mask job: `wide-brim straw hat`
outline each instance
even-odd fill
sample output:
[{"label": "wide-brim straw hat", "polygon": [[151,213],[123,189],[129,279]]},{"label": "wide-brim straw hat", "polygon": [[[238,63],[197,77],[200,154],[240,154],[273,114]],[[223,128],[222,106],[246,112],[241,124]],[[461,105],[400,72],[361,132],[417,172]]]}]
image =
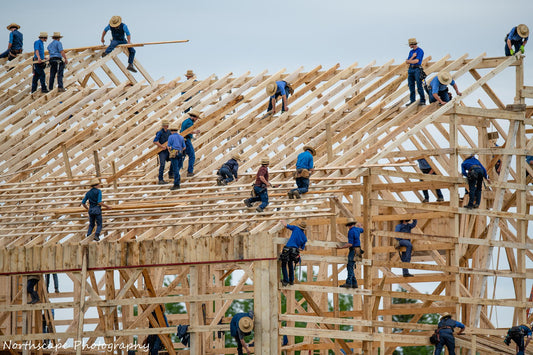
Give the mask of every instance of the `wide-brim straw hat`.
[{"label": "wide-brim straw hat", "polygon": [[178,126],[180,125],[174,124],[170,126],[169,130],[172,131],[179,131],[180,127]]},{"label": "wide-brim straw hat", "polygon": [[417,43],[417,42],[416,38],[409,38],[408,40],[408,44],[411,45],[416,45]]},{"label": "wide-brim straw hat", "polygon": [[452,316],[451,313],[447,312],[445,312],[442,314],[441,315],[440,319],[447,318],[445,317],[450,317]]},{"label": "wide-brim straw hat", "polygon": [[296,226],[297,226],[303,230],[305,230],[307,227],[307,225],[305,221],[301,221],[297,223]]},{"label": "wide-brim straw hat", "polygon": [[246,316],[240,319],[238,325],[240,330],[244,333],[248,333],[252,331],[254,327],[254,325],[253,321],[250,317]]},{"label": "wide-brim straw hat", "polygon": [[165,119],[164,118],[161,122],[161,125],[164,126],[166,125],[167,127],[169,124],[169,120]]},{"label": "wide-brim straw hat", "polygon": [[517,26],[517,32],[520,37],[525,38],[529,36],[529,30],[528,26],[524,24],[521,24]]},{"label": "wide-brim straw hat", "polygon": [[89,186],[94,186],[100,184],[100,179],[98,178],[91,178],[93,179],[89,180]]},{"label": "wide-brim straw hat", "polygon": [[450,73],[446,71],[442,71],[438,73],[438,79],[441,84],[445,85],[449,85],[452,81],[453,79]]},{"label": "wide-brim straw hat", "polygon": [[314,157],[316,154],[316,150],[312,147],[308,145],[307,145],[303,147],[303,151],[309,150]]},{"label": "wide-brim straw hat", "polygon": [[240,154],[236,153],[234,153],[231,155],[231,159],[232,158],[236,160],[241,161],[241,158]]},{"label": "wide-brim straw hat", "polygon": [[275,94],[277,90],[277,84],[274,82],[270,82],[272,83],[267,84],[266,88],[266,92],[268,96],[271,96]]},{"label": "wide-brim straw hat", "polygon": [[15,23],[13,23],[9,24],[6,28],[8,29],[6,30],[9,30],[14,27],[17,29],[20,29],[20,26],[19,25]]},{"label": "wide-brim straw hat", "polygon": [[40,32],[39,37],[40,38],[46,38],[48,37],[48,33],[46,32]]},{"label": "wide-brim straw hat", "polygon": [[188,112],[189,116],[194,116],[198,118],[200,118],[200,114],[201,114],[198,110],[194,110],[194,109]]},{"label": "wide-brim straw hat", "polygon": [[194,70],[187,70],[186,74],[184,75],[187,76],[193,76],[195,75],[193,71]]},{"label": "wide-brim straw hat", "polygon": [[268,158],[264,158],[262,159],[261,160],[261,164],[264,165],[268,165],[270,162]]},{"label": "wide-brim straw hat", "polygon": [[54,32],[52,36],[52,38],[61,38],[63,37],[60,32]]},{"label": "wide-brim straw hat", "polygon": [[109,24],[112,27],[118,27],[122,22],[122,20],[120,16],[114,16],[110,19]]},{"label": "wide-brim straw hat", "polygon": [[354,219],[352,218],[350,219],[349,219],[345,225],[347,226],[354,225],[358,222]]}]

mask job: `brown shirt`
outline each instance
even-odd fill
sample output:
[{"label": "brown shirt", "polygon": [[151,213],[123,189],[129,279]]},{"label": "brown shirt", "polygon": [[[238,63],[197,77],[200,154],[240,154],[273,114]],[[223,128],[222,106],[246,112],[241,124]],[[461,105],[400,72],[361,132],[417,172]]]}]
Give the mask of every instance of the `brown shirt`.
[{"label": "brown shirt", "polygon": [[268,167],[264,165],[262,165],[259,169],[256,175],[256,180],[254,185],[257,186],[261,186],[265,184],[261,181],[260,177],[263,176],[268,183],[269,176],[268,173]]}]

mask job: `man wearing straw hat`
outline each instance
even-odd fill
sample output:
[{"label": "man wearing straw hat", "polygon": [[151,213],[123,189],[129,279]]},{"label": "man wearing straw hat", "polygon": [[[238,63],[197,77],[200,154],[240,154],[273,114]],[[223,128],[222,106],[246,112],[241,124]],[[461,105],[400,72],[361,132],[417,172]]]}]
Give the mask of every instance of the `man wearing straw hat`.
[{"label": "man wearing straw hat", "polygon": [[316,153],[315,149],[309,145],[303,146],[303,152],[298,155],[296,165],[295,179],[297,187],[298,188],[290,190],[287,194],[290,199],[300,199],[302,194],[304,194],[308,192],[310,181],[310,176],[314,169],[314,165],[313,158]]},{"label": "man wearing straw hat", "polygon": [[288,111],[287,100],[289,96],[293,94],[293,90],[291,86],[288,82],[284,81],[275,81],[277,82],[272,82],[268,84],[266,88],[266,92],[269,97],[269,103],[266,115],[272,115],[276,113],[276,103],[277,99],[281,96],[282,100],[282,108],[281,113]]},{"label": "man wearing straw hat", "polygon": [[468,182],[469,188],[468,187],[469,195],[469,201],[466,207],[468,209],[478,208],[481,201],[481,196],[483,183],[483,179],[487,179],[490,184],[490,180],[487,174],[486,168],[482,164],[479,160],[475,158],[475,154],[471,153],[463,162],[461,165],[462,175],[466,177]]},{"label": "man wearing straw hat", "polygon": [[23,37],[22,33],[18,31],[20,27],[17,23],[12,23],[7,26],[7,28],[10,32],[9,39],[8,49],[4,52],[0,54],[0,58],[5,58],[7,57],[9,61],[13,60],[18,54],[22,53],[23,41]]},{"label": "man wearing straw hat", "polygon": [[[169,122],[166,118],[161,121],[161,129],[157,132],[153,142],[160,150],[158,153],[159,161],[158,184],[162,185],[167,183],[164,179],[164,172],[166,161],[170,160],[169,154],[169,150],[167,149],[168,139],[171,134],[169,127]],[[169,179],[174,177],[172,162],[169,169]]]},{"label": "man wearing straw hat", "polygon": [[408,41],[409,46],[411,49],[408,55],[408,57],[405,63],[409,64],[408,73],[408,85],[410,92],[410,102],[405,106],[408,106],[415,102],[416,97],[415,90],[415,82],[418,89],[418,93],[420,97],[419,105],[421,106],[425,105],[425,98],[424,89],[422,83],[421,73],[422,69],[422,61],[424,56],[424,52],[421,48],[417,46],[417,42],[416,38],[410,38]]},{"label": "man wearing straw hat", "polygon": [[519,51],[523,54],[525,50],[524,48],[528,40],[529,32],[528,26],[524,24],[521,24],[512,28],[505,38],[506,45],[504,49],[506,56],[511,56],[515,54],[515,53]]},{"label": "man wearing straw hat", "polygon": [[[120,16],[113,16],[110,20],[108,25],[104,28],[101,38],[102,45],[106,43],[104,38],[107,32],[111,31],[112,35],[112,39],[110,44],[102,54],[102,57],[104,57],[114,50],[117,45],[124,44],[131,44],[131,35],[129,30],[126,24],[122,23],[122,20]],[[134,72],[137,72],[133,65],[135,54],[136,52],[134,48],[128,47],[129,56],[128,57],[128,63],[127,70]]]},{"label": "man wearing straw hat", "polygon": [[64,36],[61,36],[60,32],[54,32],[52,36],[53,41],[47,47],[49,52],[50,60],[49,59],[50,67],[49,90],[53,90],[55,76],[57,75],[58,87],[58,91],[62,92],[66,91],[63,85],[63,74],[65,65],[69,63],[60,40]]},{"label": "man wearing straw hat", "polygon": [[437,102],[437,101],[442,105],[450,101],[450,97],[447,86],[452,85],[457,95],[461,96],[462,94],[458,89],[458,88],[450,73],[446,71],[442,71],[438,73],[438,74],[430,83],[430,88],[429,99],[430,103]]},{"label": "man wearing straw hat", "polygon": [[[404,238],[396,238],[397,242],[396,247],[399,251],[401,261],[409,263],[411,260],[413,246],[410,239]],[[411,230],[415,228],[417,224],[417,219],[413,219],[411,224],[409,220],[400,220],[399,224],[395,226],[395,232],[402,233],[411,233]],[[412,277],[415,275],[410,274],[408,268],[402,268],[403,277]],[[400,252],[400,247],[404,247],[406,248],[405,252]]]},{"label": "man wearing straw hat", "polygon": [[38,81],[41,85],[41,89],[42,93],[48,93],[49,91],[46,86],[46,79],[44,70],[46,66],[45,60],[46,60],[44,52],[44,44],[47,40],[48,36],[47,32],[41,32],[37,41],[34,42],[34,53],[33,62],[34,60],[33,69],[33,78],[32,82],[31,93],[34,93],[37,89]]},{"label": "man wearing straw hat", "polygon": [[347,265],[347,276],[346,283],[339,286],[345,288],[358,288],[358,285],[354,270],[355,268],[355,261],[362,261],[362,256],[363,252],[361,249],[360,238],[360,234],[364,232],[363,226],[361,222],[357,222],[353,219],[351,219],[345,224],[349,228],[348,235],[348,242],[340,246],[337,246],[337,249],[349,248],[348,260]]},{"label": "man wearing straw hat", "polygon": [[307,239],[305,232],[307,226],[305,221],[301,221],[293,225],[288,224],[283,220],[279,223],[292,232],[290,237],[283,249],[279,259],[281,262],[281,266],[283,278],[281,282],[283,286],[292,285],[294,284],[294,267],[300,260],[300,250],[304,250]]},{"label": "man wearing straw hat", "polygon": [[238,153],[233,153],[230,159],[225,163],[221,167],[217,173],[219,176],[217,179],[217,185],[221,186],[226,185],[234,180],[238,181],[238,175],[239,161],[242,159]]},{"label": "man wearing straw hat", "polygon": [[[89,226],[87,236],[88,238],[92,233],[93,229],[96,223],[96,229],[95,234],[93,240],[98,241],[101,239],[99,238],[102,228],[102,215],[101,208],[102,206],[107,209],[111,209],[110,206],[102,202],[102,193],[100,189],[100,181],[98,178],[94,178],[89,181],[91,188],[85,195],[83,199],[81,205],[87,210],[89,214]],[[90,203],[88,208],[86,204],[87,200]]]},{"label": "man wearing straw hat", "polygon": [[435,345],[435,355],[440,355],[445,345],[447,347],[449,355],[455,355],[455,340],[453,334],[455,328],[460,328],[460,331],[456,334],[460,335],[464,333],[465,325],[451,318],[451,313],[445,312],[441,317],[439,322],[437,331],[438,335],[438,341]]},{"label": "man wearing straw hat", "polygon": [[174,181],[173,185],[170,190],[175,190],[180,188],[180,183],[181,179],[180,174],[180,170],[183,164],[183,155],[185,148],[185,143],[184,139],[178,132],[179,128],[179,124],[173,124],[170,128],[171,134],[168,139],[168,144],[169,156],[171,160],[171,168],[173,172],[174,177]]},{"label": "man wearing straw hat", "polygon": [[[191,79],[195,78],[196,75],[195,75],[193,71],[194,70],[188,69],[185,74],[186,80],[191,80]],[[190,106],[183,111],[184,114],[188,113],[192,108],[192,106]],[[191,96],[184,101],[185,102],[191,100],[192,96]],[[182,91],[181,94],[182,95],[186,94],[187,91]],[[194,79],[193,82],[198,82],[196,81],[198,80]]]},{"label": "man wearing straw hat", "polygon": [[263,212],[267,205],[269,204],[268,199],[268,192],[267,188],[272,186],[268,180],[270,175],[268,173],[269,159],[264,157],[261,161],[261,166],[258,171],[256,175],[256,179],[253,187],[253,191],[255,196],[250,198],[243,201],[247,207],[252,207],[253,202],[261,201],[261,203],[256,209],[257,212]]},{"label": "man wearing straw hat", "polygon": [[231,336],[236,340],[237,346],[238,355],[243,355],[243,346],[246,350],[248,355],[250,355],[250,350],[247,343],[245,342],[244,337],[250,335],[254,327],[253,319],[254,317],[254,311],[248,312],[243,312],[235,314],[232,318],[230,325],[230,332]]},{"label": "man wearing straw hat", "polygon": [[[185,147],[186,145],[185,153],[188,157],[187,177],[191,177],[194,176],[195,150],[192,142],[194,138],[193,133],[196,134],[200,133],[199,129],[185,135]],[[182,122],[180,133],[192,127],[199,118],[201,113],[197,110],[192,110],[188,113],[189,117]]]}]

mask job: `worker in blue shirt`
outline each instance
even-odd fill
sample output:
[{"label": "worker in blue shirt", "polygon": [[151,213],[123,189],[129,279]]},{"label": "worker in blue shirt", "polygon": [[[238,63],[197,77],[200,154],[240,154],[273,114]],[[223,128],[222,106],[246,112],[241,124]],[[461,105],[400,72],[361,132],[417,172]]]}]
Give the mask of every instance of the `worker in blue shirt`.
[{"label": "worker in blue shirt", "polygon": [[462,335],[465,329],[465,325],[451,318],[451,314],[446,312],[442,316],[438,324],[438,328],[439,342],[435,346],[435,355],[441,355],[444,346],[446,346],[448,350],[448,355],[455,355],[455,340],[453,334],[455,328],[460,328],[458,335]]},{"label": "worker in blue shirt", "polygon": [[217,179],[217,185],[221,186],[226,185],[234,180],[238,180],[238,175],[239,161],[242,159],[238,153],[233,153],[230,159],[225,163],[220,168],[217,173],[219,176]]},{"label": "worker in blue shirt", "polygon": [[[159,166],[158,180],[158,184],[168,184],[164,179],[164,172],[166,161],[170,160],[169,154],[169,150],[167,148],[168,143],[168,139],[171,133],[169,129],[169,121],[165,119],[162,122],[162,128],[157,132],[153,142],[156,146],[160,149],[158,153],[160,168]],[[173,166],[171,161],[171,165],[169,171],[169,178],[174,178]]]},{"label": "worker in blue shirt", "polygon": [[[402,262],[411,262],[412,249],[413,247],[410,239],[402,238],[396,238],[397,242],[396,247],[399,250],[402,246],[407,248],[405,252],[400,253],[400,257]],[[399,224],[395,228],[395,232],[404,233],[411,233],[411,230],[417,226],[417,221],[415,218],[410,224],[408,220],[401,220]],[[403,268],[403,277],[412,277],[415,275],[410,274],[408,268]]]},{"label": "worker in blue shirt", "polygon": [[422,83],[421,75],[422,67],[422,61],[424,56],[424,52],[421,48],[417,46],[417,42],[416,38],[410,38],[408,41],[409,46],[411,49],[405,62],[405,63],[409,64],[408,73],[408,85],[410,92],[410,102],[405,106],[408,106],[415,102],[416,97],[415,88],[415,82],[418,89],[418,93],[420,97],[419,105],[421,106],[425,105],[425,98],[424,89]]},{"label": "worker in blue shirt", "polygon": [[519,26],[513,27],[505,38],[505,56],[511,56],[515,54],[515,53],[519,51],[523,54],[525,50],[524,48],[528,41],[529,31],[528,26],[524,24],[520,24]]},{"label": "worker in blue shirt", "polygon": [[[100,182],[98,178],[94,178],[89,181],[91,188],[85,195],[81,203],[84,208],[88,211],[89,215],[89,226],[87,234],[87,238],[91,235],[96,222],[96,229],[95,234],[93,239],[96,241],[100,241],[99,236],[101,232],[102,228],[102,215],[101,208],[102,206],[107,209],[111,209],[110,206],[102,202],[102,193],[100,189]],[[86,204],[87,200],[90,203],[88,208]]]},{"label": "worker in blue shirt", "polygon": [[276,81],[268,84],[266,88],[266,92],[269,97],[269,103],[267,111],[266,116],[276,114],[276,103],[277,99],[281,96],[282,100],[282,113],[288,111],[287,101],[289,96],[293,94],[293,90],[289,82],[283,81]]},{"label": "worker in blue shirt", "polygon": [[61,36],[60,32],[55,32],[52,36],[53,41],[48,45],[50,69],[49,90],[53,90],[55,76],[57,75],[58,87],[58,91],[62,92],[66,91],[63,85],[63,76],[65,65],[69,63],[60,40],[64,36]]},{"label": "worker in blue shirt", "polygon": [[34,93],[37,89],[38,81],[41,85],[41,89],[42,93],[47,93],[50,91],[47,89],[46,82],[45,72],[44,70],[46,66],[45,60],[46,60],[44,52],[44,42],[47,42],[48,34],[45,32],[40,32],[38,40],[34,42],[34,53],[33,62],[34,60],[33,69],[33,77],[32,84],[31,93]]},{"label": "worker in blue shirt", "polygon": [[[195,151],[192,142],[193,138],[194,140],[193,134],[197,134],[200,133],[199,129],[185,135],[185,147],[186,145],[185,153],[188,157],[188,161],[187,176],[190,177],[194,176]],[[200,112],[196,110],[192,110],[188,113],[189,117],[183,121],[180,132],[183,132],[188,129],[191,128],[200,117]]]},{"label": "worker in blue shirt", "polygon": [[290,199],[300,199],[302,194],[304,194],[308,192],[310,181],[310,176],[314,170],[314,165],[313,158],[317,151],[312,147],[307,145],[303,147],[303,152],[298,155],[296,164],[295,181],[298,188],[290,190],[287,194]]},{"label": "worker in blue shirt", "polygon": [[[104,57],[113,51],[118,45],[123,44],[131,44],[131,35],[129,30],[126,24],[122,23],[122,20],[120,16],[113,16],[110,20],[108,25],[104,28],[102,33],[101,40],[102,44],[105,45],[105,36],[108,31],[111,31],[112,37],[110,44],[102,54],[102,57]],[[137,72],[133,65],[135,54],[136,52],[134,48],[128,47],[129,56],[128,57],[128,63],[127,70],[134,72]]]},{"label": "worker in blue shirt", "polygon": [[292,231],[291,235],[285,246],[284,246],[279,258],[281,262],[281,266],[283,278],[281,282],[283,286],[294,284],[294,267],[300,260],[300,250],[304,250],[307,239],[305,232],[307,226],[305,221],[301,221],[295,225],[286,224],[284,221],[279,222],[286,228]]},{"label": "worker in blue shirt", "polygon": [[[529,155],[527,156],[526,157],[526,162],[533,171],[533,155]],[[528,171],[527,170],[526,168],[526,177],[530,175]]]},{"label": "worker in blue shirt", "polygon": [[512,339],[516,344],[516,355],[524,355],[526,348],[530,342],[532,337],[532,332],[531,328],[526,325],[522,325],[511,327],[508,331],[504,340],[504,342],[508,347]]},{"label": "worker in blue shirt", "polygon": [[7,26],[7,28],[10,32],[9,38],[8,49],[4,52],[0,54],[0,58],[5,58],[7,57],[9,61],[13,60],[17,55],[22,53],[23,43],[23,37],[22,33],[18,31],[20,27],[17,23],[12,23]]},{"label": "worker in blue shirt", "polygon": [[[435,172],[425,158],[422,158],[417,160],[420,170],[425,174],[437,175],[436,174]],[[440,189],[436,189],[437,201],[441,203],[444,199],[442,193]],[[424,200],[421,202],[425,203],[429,202],[429,195],[428,190],[423,190]]]},{"label": "worker in blue shirt", "polygon": [[183,137],[178,133],[179,128],[178,125],[174,125],[170,128],[171,134],[168,139],[167,145],[169,152],[169,156],[171,160],[171,167],[173,170],[174,177],[174,181],[173,185],[170,190],[175,190],[180,188],[180,170],[183,164],[183,159],[185,148],[185,141]]},{"label": "worker in blue shirt", "polygon": [[485,178],[490,184],[490,180],[488,176],[485,168],[478,159],[475,158],[475,154],[470,154],[468,158],[465,159],[461,165],[462,175],[466,177],[468,181],[469,189],[469,201],[466,208],[470,209],[474,208],[478,208],[481,200],[481,196],[483,180]]},{"label": "worker in blue shirt", "polygon": [[355,261],[362,261],[362,256],[363,252],[361,249],[360,234],[364,232],[363,226],[360,222],[356,222],[355,220],[351,219],[345,224],[349,228],[348,235],[348,242],[335,248],[340,249],[349,248],[348,260],[347,265],[347,276],[346,283],[339,286],[345,288],[358,288],[358,284],[355,275]]},{"label": "worker in blue shirt", "polygon": [[457,95],[461,96],[462,94],[458,89],[458,88],[450,73],[446,71],[442,71],[438,73],[438,74],[430,83],[430,92],[429,99],[430,103],[437,102],[437,101],[442,105],[451,100],[448,90],[447,85],[452,85],[457,94]]},{"label": "worker in blue shirt", "polygon": [[254,320],[254,311],[248,312],[243,312],[235,314],[232,318],[230,325],[230,332],[231,336],[236,340],[237,346],[238,355],[243,355],[243,346],[246,350],[248,355],[250,355],[250,350],[248,344],[245,342],[244,337],[250,335],[254,327],[253,318]]}]

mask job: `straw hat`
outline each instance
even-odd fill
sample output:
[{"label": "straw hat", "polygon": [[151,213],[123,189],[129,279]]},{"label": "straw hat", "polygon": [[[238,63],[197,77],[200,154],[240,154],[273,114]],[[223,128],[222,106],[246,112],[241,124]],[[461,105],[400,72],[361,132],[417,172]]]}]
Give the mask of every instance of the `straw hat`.
[{"label": "straw hat", "polygon": [[408,40],[408,44],[411,45],[417,45],[417,41],[416,38],[409,38]]},{"label": "straw hat", "polygon": [[188,112],[189,116],[194,116],[198,118],[200,118],[200,114],[201,114],[198,110],[194,110],[194,109]]},{"label": "straw hat", "polygon": [[525,38],[529,36],[529,30],[528,26],[524,24],[521,24],[517,26],[517,32],[520,37]]},{"label": "straw hat", "polygon": [[268,96],[271,96],[275,94],[277,90],[277,84],[274,82],[270,82],[272,83],[267,84],[266,88],[266,92]]},{"label": "straw hat", "polygon": [[241,156],[237,153],[233,153],[231,156],[232,158],[236,160],[241,161]]},{"label": "straw hat", "polygon": [[307,145],[303,147],[303,151],[305,151],[309,150],[314,157],[316,154],[316,150],[312,147]]},{"label": "straw hat", "polygon": [[307,227],[307,225],[305,221],[301,221],[295,225],[297,225],[297,226],[303,230],[305,230]]},{"label": "straw hat", "polygon": [[269,163],[269,158],[264,158],[261,160],[261,164],[264,165],[268,165]]},{"label": "straw hat", "polygon": [[348,226],[354,225],[358,222],[355,219],[351,218],[350,218],[345,225]]},{"label": "straw hat", "polygon": [[52,36],[52,38],[62,38],[63,36],[62,37],[60,32],[54,32]]},{"label": "straw hat", "polygon": [[118,27],[122,22],[122,20],[120,16],[114,16],[110,19],[109,24],[112,27]]},{"label": "straw hat", "polygon": [[452,315],[448,312],[444,312],[441,316],[440,320],[441,318],[441,320],[447,317],[451,317]]},{"label": "straw hat", "polygon": [[9,24],[6,28],[9,30],[14,27],[17,29],[20,29],[20,26],[19,25],[15,23],[10,23],[12,24]]},{"label": "straw hat", "polygon": [[161,121],[161,125],[163,126],[167,126],[169,125],[169,121],[168,119],[164,119]]},{"label": "straw hat", "polygon": [[248,333],[252,331],[254,327],[253,321],[250,317],[246,316],[243,316],[239,321],[238,325],[240,330],[244,333]]},{"label": "straw hat", "polygon": [[89,180],[89,186],[94,186],[100,184],[100,179],[98,178],[91,178],[93,179]]},{"label": "straw hat", "polygon": [[449,85],[452,81],[453,80],[451,75],[449,72],[445,71],[442,71],[438,73],[438,79],[441,84],[445,85]]},{"label": "straw hat", "polygon": [[179,131],[180,128],[178,124],[174,124],[170,126],[169,130],[172,131]]},{"label": "straw hat", "polygon": [[39,37],[40,38],[46,38],[48,37],[48,33],[46,32],[40,32]]},{"label": "straw hat", "polygon": [[191,69],[187,70],[186,74],[184,75],[187,77],[191,77],[195,75],[193,71],[194,70],[189,70]]}]

